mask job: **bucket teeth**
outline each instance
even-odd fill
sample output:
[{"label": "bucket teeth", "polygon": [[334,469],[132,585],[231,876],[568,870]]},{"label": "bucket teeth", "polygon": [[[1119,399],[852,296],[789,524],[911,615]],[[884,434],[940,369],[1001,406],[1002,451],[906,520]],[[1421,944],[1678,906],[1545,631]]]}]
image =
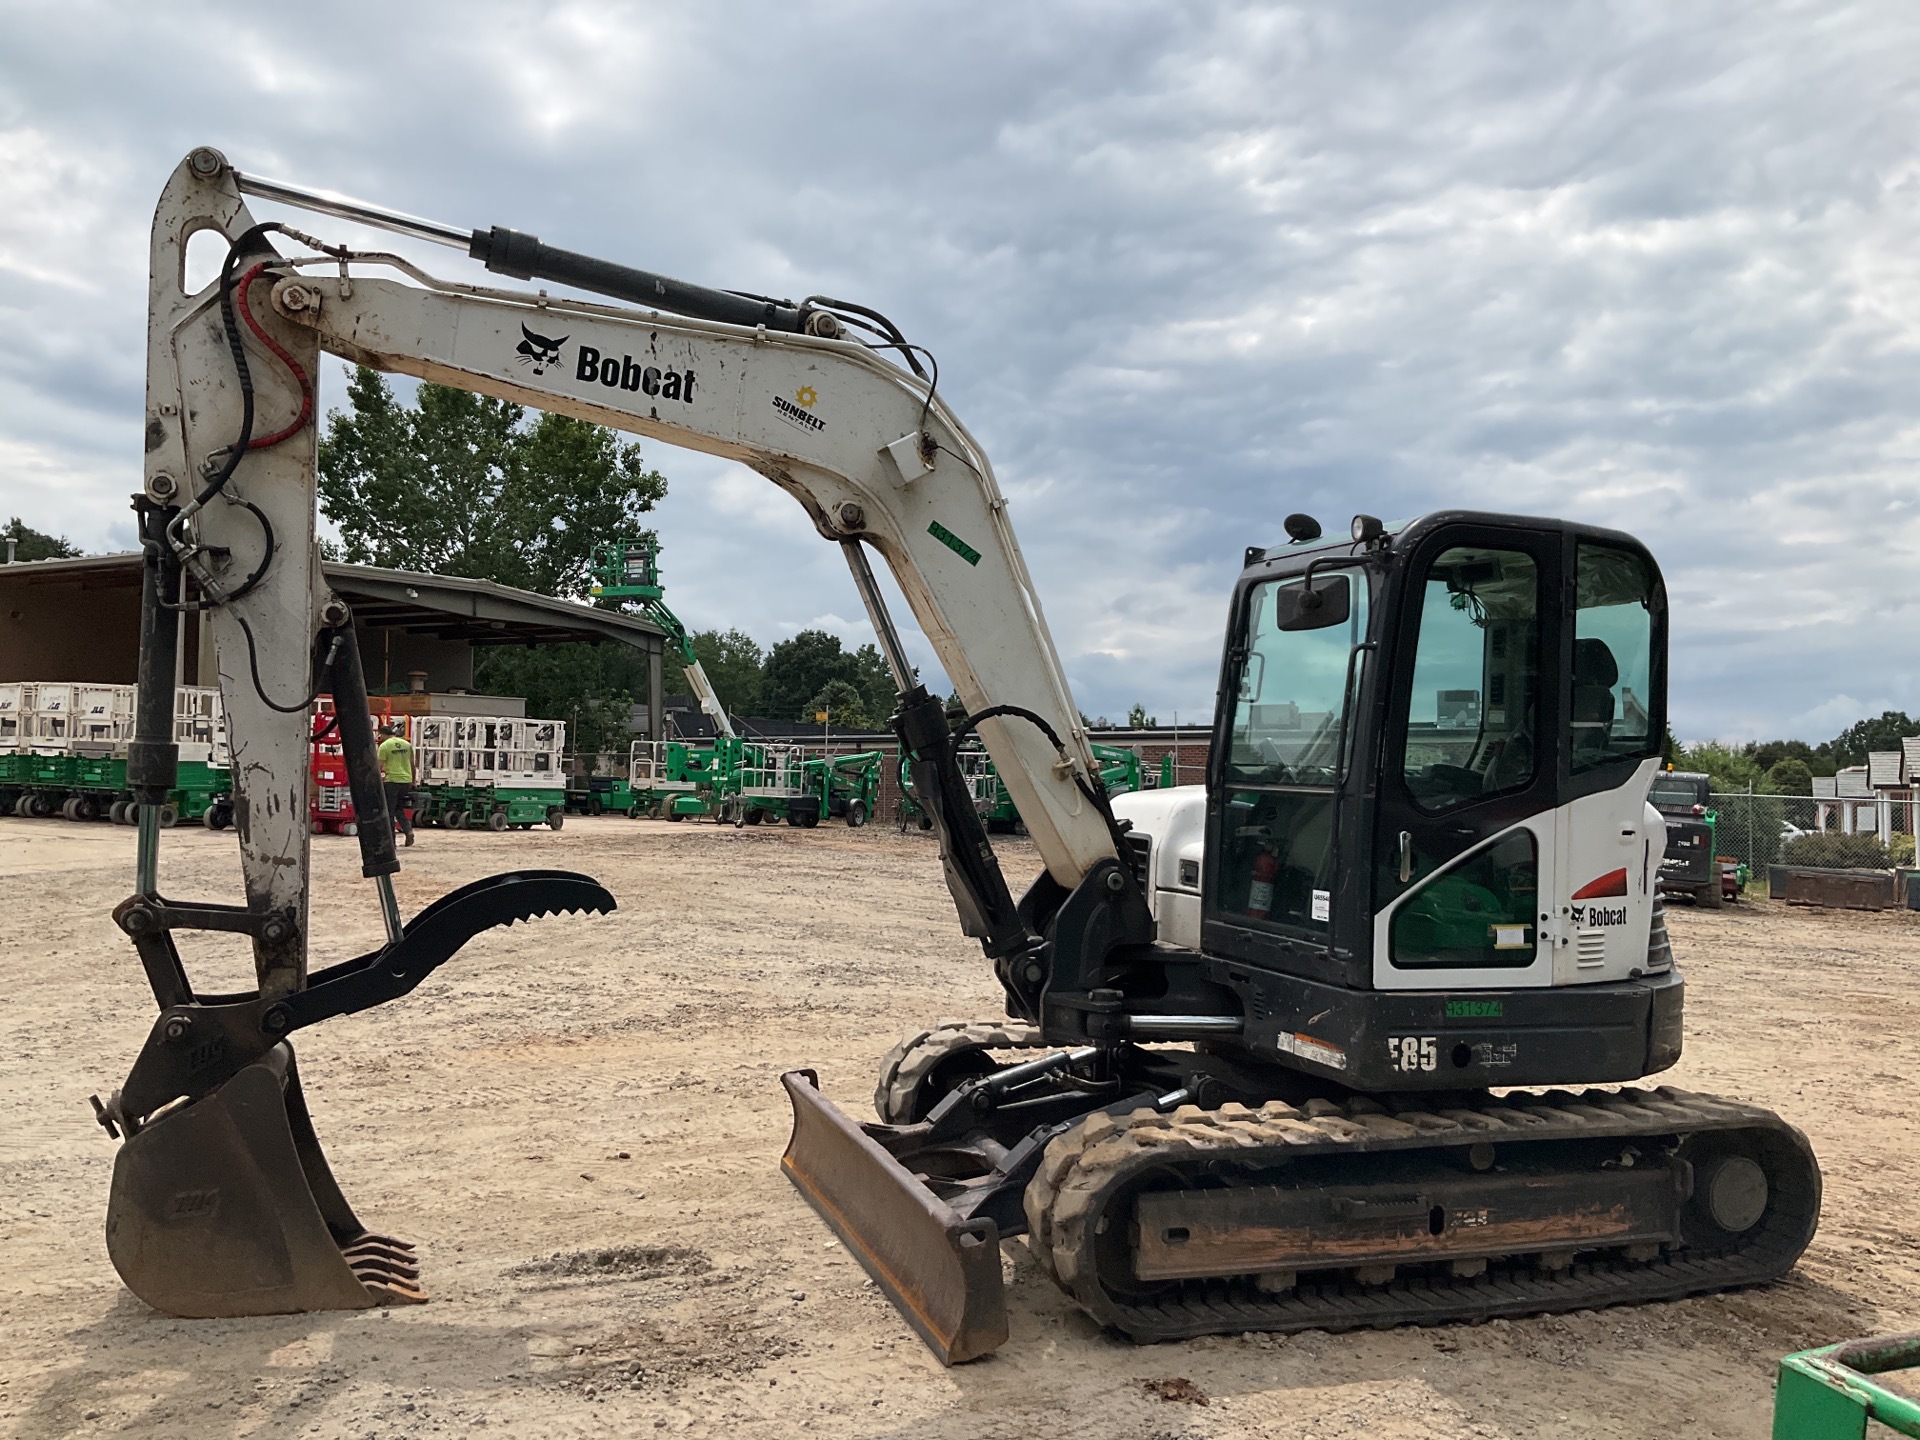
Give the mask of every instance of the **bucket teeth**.
[{"label": "bucket teeth", "polygon": [[425,1303],[428,1297],[419,1283],[419,1266],[412,1245],[395,1239],[370,1233],[365,1233],[341,1247],[341,1255],[354,1275],[379,1305]]},{"label": "bucket teeth", "polygon": [[399,1271],[373,1263],[361,1261],[349,1265],[356,1279],[370,1290],[378,1291],[388,1289],[412,1294],[422,1301],[426,1298],[416,1273]]},{"label": "bucket teeth", "polygon": [[356,1274],[363,1278],[367,1275],[379,1275],[401,1280],[414,1281],[419,1279],[419,1267],[415,1264],[397,1261],[380,1254],[361,1254],[343,1257]]},{"label": "bucket teeth", "polygon": [[341,1256],[364,1283],[372,1283],[368,1277],[382,1277],[385,1281],[415,1282],[419,1276],[419,1263],[411,1245],[386,1237],[368,1233],[341,1247]]},{"label": "bucket teeth", "polygon": [[364,1253],[373,1254],[382,1254],[402,1263],[415,1263],[415,1247],[410,1243],[368,1232],[341,1246],[342,1254],[351,1260]]},{"label": "bucket teeth", "polygon": [[421,1304],[427,1303],[428,1295],[418,1284],[411,1280],[393,1278],[362,1273],[356,1265],[354,1273],[378,1305]]}]

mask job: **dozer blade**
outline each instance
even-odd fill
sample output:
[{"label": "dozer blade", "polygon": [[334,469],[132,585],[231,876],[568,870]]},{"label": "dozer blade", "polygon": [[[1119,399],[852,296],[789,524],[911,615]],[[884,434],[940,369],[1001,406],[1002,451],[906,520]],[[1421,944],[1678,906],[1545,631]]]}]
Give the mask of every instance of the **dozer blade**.
[{"label": "dozer blade", "polygon": [[964,1219],[934,1194],[920,1180],[819,1092],[815,1072],[797,1069],[781,1076],[794,1110],[794,1130],[781,1165],[790,1180],[839,1237],[944,1364],[958,1364],[994,1350],[1008,1339],[998,1228],[991,1218]]},{"label": "dozer blade", "polygon": [[203,1098],[154,1118],[127,1139],[116,1157],[106,1225],[108,1252],[122,1280],[142,1301],[165,1313],[193,1319],[357,1308],[424,1301],[411,1245],[368,1233],[345,1202],[315,1137],[289,1044],[281,1043]]}]

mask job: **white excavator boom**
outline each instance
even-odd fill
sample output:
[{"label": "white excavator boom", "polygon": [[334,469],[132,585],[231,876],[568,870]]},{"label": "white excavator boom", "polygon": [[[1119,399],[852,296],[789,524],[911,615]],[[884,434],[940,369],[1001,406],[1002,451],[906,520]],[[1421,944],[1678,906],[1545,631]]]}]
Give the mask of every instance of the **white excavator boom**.
[{"label": "white excavator boom", "polygon": [[[243,244],[237,271],[263,267],[246,288],[251,323],[310,377],[322,352],[740,461],[796,498],[822,537],[848,546],[858,580],[863,546],[881,554],[970,714],[1008,703],[1040,716],[1065,743],[1059,751],[1037,726],[1002,716],[983,721],[979,731],[1053,879],[1069,890],[1115,849],[1111,828],[1085,786],[1097,769],[987,456],[926,382],[855,339],[789,333],[550,295],[442,282],[394,256],[323,254],[303,235],[278,254],[256,230],[244,192],[315,201],[315,196],[238,175],[215,151],[198,151],[175,170],[155,220],[145,493],[157,505],[182,505],[239,429],[243,399],[214,287],[189,295],[182,287],[186,241],[205,228]],[[277,556],[254,587],[211,613],[233,734],[243,858],[250,887],[304,905],[306,862],[304,722],[264,703],[299,699],[309,688],[308,647],[324,597],[312,548],[316,427],[311,425],[250,456],[219,497],[190,517],[199,549],[188,567],[207,586],[234,592],[262,558],[262,530],[243,505],[257,505],[271,517]],[[258,435],[291,423],[303,400],[289,368],[248,336]],[[869,574],[861,590],[903,689],[911,674]],[[252,685],[241,619],[250,620],[261,686]],[[460,232],[407,221],[436,240]],[[373,207],[340,207],[364,219]]]}]

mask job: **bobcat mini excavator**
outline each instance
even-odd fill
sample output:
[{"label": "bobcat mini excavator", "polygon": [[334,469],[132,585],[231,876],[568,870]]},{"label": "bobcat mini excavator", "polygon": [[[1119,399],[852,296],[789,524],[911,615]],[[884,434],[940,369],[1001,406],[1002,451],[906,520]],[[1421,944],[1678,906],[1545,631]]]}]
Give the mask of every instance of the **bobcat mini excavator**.
[{"label": "bobcat mini excavator", "polygon": [[[1287,545],[1248,549],[1228,618],[1208,785],[1108,800],[985,454],[939,399],[922,352],[873,310],[819,296],[797,303],[699,287],[548,246],[512,229],[463,230],[243,174],[203,148],[173,172],[154,223],[143,527],[147,557],[137,778],[144,804],[137,893],[119,909],[163,1010],[129,1078],[102,1115],[122,1135],[107,1220],[111,1256],[132,1289],[159,1308],[193,1316],[330,1308],[421,1298],[409,1250],[361,1228],[328,1173],[303,1106],[287,1036],[298,1027],[395,998],[483,926],[557,908],[612,908],[587,878],[539,871],[479,882],[402,922],[391,899],[387,826],[360,832],[390,929],[380,952],[305,972],[304,696],[331,682],[356,777],[371,764],[350,614],[317,583],[311,374],[322,351],[739,460],[794,496],[845,556],[901,692],[894,720],[966,934],[978,939],[1005,993],[1007,1019],[912,1035],[883,1061],[876,1122],[858,1123],[824,1099],[810,1070],[783,1076],[795,1115],[784,1170],[944,1361],[982,1355],[1008,1336],[999,1242],[1022,1231],[1035,1258],[1099,1322],[1140,1341],[1233,1330],[1382,1326],[1662,1299],[1780,1277],[1812,1238],[1821,1179],[1802,1135],[1763,1109],[1661,1089],[1544,1089],[1641,1079],[1679,1058],[1683,998],[1655,892],[1664,828],[1645,802],[1665,721],[1666,594],[1651,555],[1627,535],[1559,521],[1451,511],[1390,528],[1363,515],[1338,539],[1293,516]],[[182,605],[208,610],[231,720],[247,906],[187,905],[159,897],[153,872],[174,630]],[[353,252],[249,213],[251,196],[455,246],[500,275],[560,283],[606,301],[443,282],[395,255]],[[977,732],[1030,833],[1045,870],[1014,898],[954,756]],[[197,925],[253,937],[258,993],[202,997],[188,986],[169,933]],[[867,558],[884,558],[970,713],[957,729],[912,673]],[[204,229],[228,243],[220,280],[197,295],[183,290],[186,241]]]}]

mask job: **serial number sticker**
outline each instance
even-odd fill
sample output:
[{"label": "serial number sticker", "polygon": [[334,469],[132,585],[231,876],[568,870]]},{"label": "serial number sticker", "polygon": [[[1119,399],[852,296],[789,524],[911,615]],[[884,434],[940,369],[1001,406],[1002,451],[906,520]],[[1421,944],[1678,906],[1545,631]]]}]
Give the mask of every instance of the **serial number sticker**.
[{"label": "serial number sticker", "polygon": [[1503,1018],[1504,1002],[1463,999],[1451,999],[1445,1002],[1445,1016],[1450,1019],[1461,1018]]},{"label": "serial number sticker", "polygon": [[1348,1064],[1346,1052],[1338,1045],[1301,1033],[1280,1032],[1276,1037],[1276,1048],[1302,1059],[1340,1070],[1346,1069]]},{"label": "serial number sticker", "polygon": [[937,521],[930,523],[928,533],[971,565],[976,567],[981,557],[980,552]]},{"label": "serial number sticker", "polygon": [[1519,949],[1529,948],[1528,931],[1527,926],[1494,926],[1494,948],[1498,950]]}]

